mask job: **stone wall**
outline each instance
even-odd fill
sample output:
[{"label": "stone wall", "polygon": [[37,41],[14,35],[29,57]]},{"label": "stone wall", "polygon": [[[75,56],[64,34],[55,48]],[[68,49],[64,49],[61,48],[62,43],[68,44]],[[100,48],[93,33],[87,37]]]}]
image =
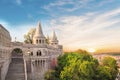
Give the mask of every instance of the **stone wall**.
[{"label": "stone wall", "polygon": [[[21,49],[23,51],[24,67],[26,71],[25,70],[26,74],[25,72],[26,76],[26,79],[31,80],[31,79],[36,80],[40,79],[43,80],[45,72],[52,67],[52,63],[54,63],[53,66],[54,66],[57,57],[63,53],[62,45],[55,44],[57,45],[41,44],[36,45],[34,44],[26,44],[19,42],[11,42],[11,38],[9,33],[1,24],[0,27],[0,80],[5,80],[6,75],[8,70],[9,65],[11,61],[11,54],[14,49],[17,48]],[[1,61],[2,59],[2,63]]]},{"label": "stone wall", "polygon": [[7,73],[9,65],[11,60],[10,57],[11,57],[10,50],[10,46],[11,38],[9,33],[0,23],[0,80],[5,80],[5,77]]},{"label": "stone wall", "polygon": [[7,74],[10,62],[12,61],[9,60],[8,60],[4,61],[4,62],[1,69],[1,80],[5,80],[5,78]]},{"label": "stone wall", "polygon": [[11,38],[9,33],[0,23],[0,45],[5,46],[9,46],[11,41]]}]

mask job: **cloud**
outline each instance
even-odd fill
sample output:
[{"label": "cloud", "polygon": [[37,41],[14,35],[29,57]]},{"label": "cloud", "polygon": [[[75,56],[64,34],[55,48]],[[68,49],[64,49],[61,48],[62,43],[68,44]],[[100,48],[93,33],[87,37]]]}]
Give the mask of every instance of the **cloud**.
[{"label": "cloud", "polygon": [[88,10],[98,7],[100,7],[107,4],[114,2],[114,0],[102,0],[98,1],[94,0],[55,0],[54,2],[50,2],[49,4],[43,6],[43,10],[44,9],[49,12],[51,13],[52,12],[55,10],[59,11],[60,12],[71,12],[76,11],[82,9],[90,9]]},{"label": "cloud", "polygon": [[34,19],[33,15],[29,14],[27,16],[30,20],[34,20]]},{"label": "cloud", "polygon": [[58,32],[59,37],[60,41],[64,46],[66,48],[74,49],[81,48],[87,48],[92,47],[97,48],[102,47],[106,45],[109,46],[113,45],[114,46],[118,44],[120,44],[120,30],[120,16],[120,8],[117,9],[102,13],[98,12],[88,13],[84,15],[80,16],[65,16],[55,19],[51,20],[51,25],[55,26],[55,28]]},{"label": "cloud", "polygon": [[102,0],[98,5],[98,6],[102,6],[106,4],[114,2],[114,0]]},{"label": "cloud", "polygon": [[21,5],[22,4],[22,0],[16,0],[17,5]]},{"label": "cloud", "polygon": [[70,12],[77,10],[83,7],[86,7],[88,4],[89,3],[93,1],[94,0],[60,0],[58,1],[59,0],[55,1],[44,6],[43,9],[47,10],[48,11],[53,11],[51,10],[55,9],[65,12],[67,11]]}]

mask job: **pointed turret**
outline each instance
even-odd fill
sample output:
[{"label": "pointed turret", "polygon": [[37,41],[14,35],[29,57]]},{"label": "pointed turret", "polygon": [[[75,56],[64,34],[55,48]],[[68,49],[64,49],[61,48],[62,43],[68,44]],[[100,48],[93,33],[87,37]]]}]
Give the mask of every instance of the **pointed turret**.
[{"label": "pointed turret", "polygon": [[56,41],[57,39],[55,31],[53,31],[53,34],[52,41]]},{"label": "pointed turret", "polygon": [[52,37],[50,41],[51,44],[54,45],[58,44],[57,36],[56,35],[55,31],[53,31]]},{"label": "pointed turret", "polygon": [[36,26],[35,36],[40,37],[44,37],[41,26],[40,22],[39,21],[37,28]]},{"label": "pointed turret", "polygon": [[35,34],[33,38],[33,44],[44,44],[45,42],[45,38],[43,34],[42,29],[40,22],[39,22],[37,27],[36,28]]}]

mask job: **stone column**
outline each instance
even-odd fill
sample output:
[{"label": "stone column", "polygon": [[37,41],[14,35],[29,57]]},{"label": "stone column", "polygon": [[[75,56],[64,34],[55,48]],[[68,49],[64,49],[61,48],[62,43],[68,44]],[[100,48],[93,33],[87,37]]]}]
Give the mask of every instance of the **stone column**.
[{"label": "stone column", "polygon": [[35,62],[31,60],[31,70],[32,74],[31,72],[32,76],[32,80],[35,80],[35,76],[34,73],[35,75],[34,70]]},{"label": "stone column", "polygon": [[2,66],[0,62],[0,64],[0,80],[1,80],[1,68]]},{"label": "stone column", "polygon": [[46,72],[47,64],[46,66],[47,60],[45,58],[44,64],[45,70]]},{"label": "stone column", "polygon": [[41,62],[42,64],[42,70],[44,67],[43,58]]},{"label": "stone column", "polygon": [[26,64],[26,60],[24,58],[24,66],[25,76],[25,80],[27,80],[27,69]]}]

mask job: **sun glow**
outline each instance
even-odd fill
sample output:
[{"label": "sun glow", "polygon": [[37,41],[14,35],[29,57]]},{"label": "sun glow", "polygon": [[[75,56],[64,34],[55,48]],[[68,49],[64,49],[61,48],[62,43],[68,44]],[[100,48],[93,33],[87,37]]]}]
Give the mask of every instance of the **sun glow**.
[{"label": "sun glow", "polygon": [[94,48],[90,48],[89,47],[88,52],[94,53],[96,50]]}]

